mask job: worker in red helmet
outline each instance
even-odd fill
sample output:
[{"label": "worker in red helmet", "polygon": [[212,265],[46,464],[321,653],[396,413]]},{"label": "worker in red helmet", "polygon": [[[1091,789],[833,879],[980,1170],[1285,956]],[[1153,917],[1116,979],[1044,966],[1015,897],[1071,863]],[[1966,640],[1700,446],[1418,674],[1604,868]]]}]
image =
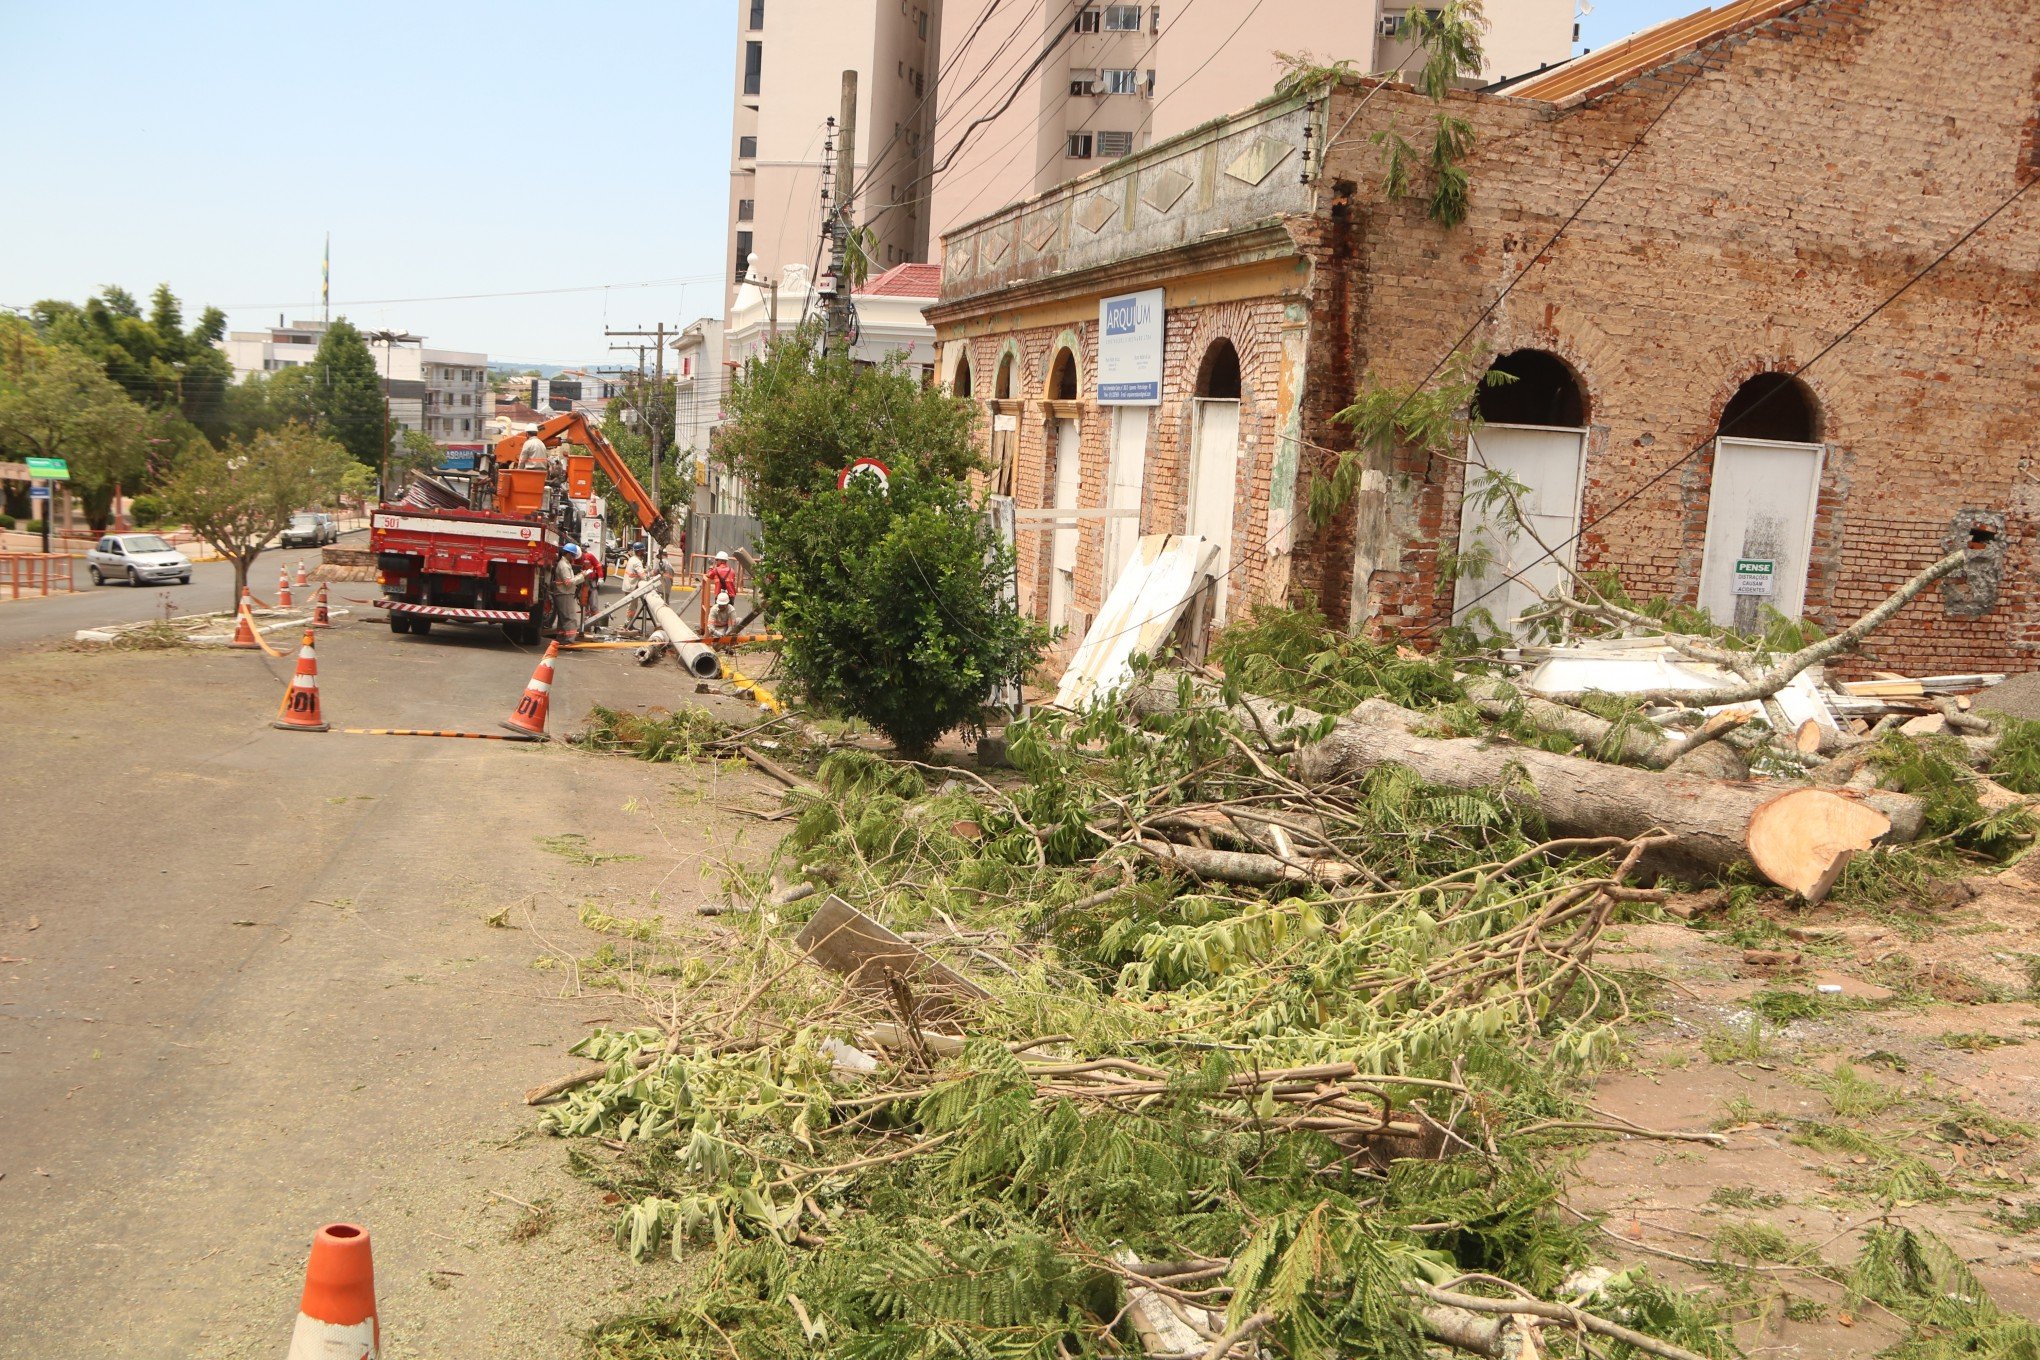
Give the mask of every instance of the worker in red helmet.
[{"label": "worker in red helmet", "polygon": [[709,625],[711,613],[719,603],[719,596],[726,595],[732,605],[738,593],[739,581],[737,569],[727,552],[719,552],[704,574],[699,594],[701,618],[701,634],[705,637],[709,636]]}]

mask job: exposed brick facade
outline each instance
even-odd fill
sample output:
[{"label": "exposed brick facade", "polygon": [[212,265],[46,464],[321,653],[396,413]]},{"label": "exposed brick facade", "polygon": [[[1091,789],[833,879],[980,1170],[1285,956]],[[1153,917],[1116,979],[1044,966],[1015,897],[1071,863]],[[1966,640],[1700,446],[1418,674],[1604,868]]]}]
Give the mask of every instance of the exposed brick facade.
[{"label": "exposed brick facade", "polygon": [[[1631,594],[1696,601],[1706,552],[1718,423],[1749,379],[1801,368],[1822,470],[1806,567],[1806,614],[1834,627],[1985,523],[1994,567],[1921,598],[1881,633],[1868,664],[1917,672],[2033,668],[2040,643],[2034,534],[2040,527],[2040,189],[2016,203],[1875,317],[1862,319],[2040,170],[2040,32],[2029,0],[1811,0],[1578,101],[1455,94],[1450,110],[1475,125],[1470,218],[1451,230],[1427,220],[1421,201],[1383,202],[1375,130],[1394,127],[1425,146],[1438,108],[1408,87],[1347,84],[1314,112],[1322,162],[1300,202],[1290,165],[1258,184],[1290,253],[1229,256],[1212,220],[1214,171],[1254,136],[1255,110],[1105,177],[1096,176],[958,233],[936,322],[943,341],[968,348],[976,397],[991,397],[1001,346],[1018,345],[1019,504],[1044,507],[1053,495],[1052,418],[1076,418],[1082,429],[1081,507],[1103,506],[1111,413],[1092,402],[1097,297],[1159,283],[1170,290],[1164,399],[1149,431],[1142,532],[1182,529],[1197,366],[1219,336],[1238,348],[1243,383],[1232,599],[1309,596],[1355,625],[1423,641],[1450,620],[1453,589],[1439,558],[1458,543],[1462,464],[1403,452],[1372,466],[1355,499],[1320,529],[1301,513],[1311,472],[1351,444],[1335,417],[1367,379],[1403,384],[1425,376],[1462,336],[1482,355],[1537,349],[1561,359],[1578,382],[1586,430],[1579,565],[1617,570]],[[1070,626],[1078,634],[1102,598],[1103,524],[1082,525]],[[1021,535],[1022,595],[1037,613],[1046,612],[1048,535]],[[1050,404],[1044,389],[1057,342],[1074,343],[1082,381],[1075,405]],[[1185,211],[1208,216],[1166,237],[1170,212],[1147,186],[1171,174]],[[1102,239],[1124,226],[1124,267],[1099,262]],[[1239,211],[1239,240],[1260,227]]]},{"label": "exposed brick facade", "polygon": [[[1616,568],[1632,593],[1694,601],[1700,582],[1717,422],[1744,379],[1803,366],[1825,448],[1805,612],[1830,627],[1849,621],[1939,554],[1964,511],[2003,513],[2003,583],[1991,608],[1966,616],[1929,594],[1877,638],[1876,664],[1912,671],[2033,668],[2040,629],[2033,586],[2035,421],[2040,393],[2040,192],[2030,193],[1852,337],[1826,348],[2033,175],[2040,29],[2026,0],[1814,0],[1572,108],[1495,96],[1455,98],[1453,110],[1477,126],[1471,218],[1453,231],[1425,221],[1419,205],[1366,202],[1352,260],[1359,311],[1349,373],[1405,382],[1423,375],[1536,254],[1634,143],[1636,149],[1475,333],[1474,343],[1497,355],[1528,347],[1559,355],[1579,377],[1590,413],[1581,565]],[[1435,572],[1438,550],[1457,539],[1458,472],[1403,463],[1391,469],[1380,516],[1390,537],[1367,582],[1347,584],[1364,532],[1320,535],[1299,573],[1329,599],[1349,597],[1371,627],[1427,638],[1450,617],[1452,586]],[[1327,176],[1371,187],[1380,175],[1369,132],[1391,124],[1415,131],[1434,109],[1410,91],[1390,87],[1372,99],[1328,157]],[[1333,99],[1332,126],[1342,125],[1366,91],[1350,88]],[[1920,53],[1933,51],[1935,68],[1960,78],[1921,79]],[[1312,383],[1330,379],[1313,354]]]}]

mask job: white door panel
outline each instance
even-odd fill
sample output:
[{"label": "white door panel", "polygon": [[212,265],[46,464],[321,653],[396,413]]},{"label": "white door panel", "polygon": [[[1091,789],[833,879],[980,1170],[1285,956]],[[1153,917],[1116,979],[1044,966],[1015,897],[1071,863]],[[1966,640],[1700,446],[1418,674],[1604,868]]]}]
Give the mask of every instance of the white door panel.
[{"label": "white door panel", "polygon": [[1239,400],[1200,399],[1195,402],[1194,454],[1191,461],[1187,531],[1216,545],[1220,551],[1213,568],[1218,578],[1212,621],[1223,624],[1226,616],[1237,482],[1239,447]]},{"label": "white door panel", "polygon": [[[1486,611],[1500,628],[1511,629],[1515,618],[1537,605],[1542,595],[1560,586],[1576,560],[1575,541],[1579,529],[1586,430],[1575,428],[1497,425],[1483,426],[1471,435],[1458,545],[1462,556],[1484,548],[1489,563],[1478,574],[1461,576],[1455,586],[1455,623],[1476,607]],[[1481,495],[1483,471],[1491,470],[1527,488],[1517,495],[1523,525],[1513,522],[1506,499],[1486,506]]]},{"label": "white door panel", "polygon": [[[1138,406],[1113,407],[1112,442],[1106,500],[1107,511],[1138,511],[1141,505],[1151,408]],[[1131,556],[1140,536],[1140,518],[1135,514],[1108,515],[1105,521],[1103,593],[1107,598]]]},{"label": "white door panel", "polygon": [[[1074,574],[1077,563],[1079,532],[1074,521],[1067,525],[1059,524],[1052,531],[1049,623],[1052,628],[1066,624],[1074,590]],[[1068,419],[1055,421],[1056,458],[1052,507],[1065,510],[1077,508],[1080,489],[1080,436],[1078,422]]]},{"label": "white door panel", "polygon": [[1718,623],[1744,631],[1760,630],[1763,607],[1767,605],[1791,619],[1802,613],[1824,450],[1822,445],[1724,438],[1717,440],[1698,602]]}]

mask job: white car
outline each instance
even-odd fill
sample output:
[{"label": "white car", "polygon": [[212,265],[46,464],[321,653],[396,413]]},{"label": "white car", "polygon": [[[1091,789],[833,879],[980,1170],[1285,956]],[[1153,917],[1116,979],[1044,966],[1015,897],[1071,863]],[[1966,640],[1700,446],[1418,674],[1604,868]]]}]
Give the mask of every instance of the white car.
[{"label": "white car", "polygon": [[172,581],[188,585],[192,578],[192,565],[186,557],[158,535],[146,533],[106,535],[85,555],[93,585],[103,585],[110,579],[125,579],[132,587]]}]

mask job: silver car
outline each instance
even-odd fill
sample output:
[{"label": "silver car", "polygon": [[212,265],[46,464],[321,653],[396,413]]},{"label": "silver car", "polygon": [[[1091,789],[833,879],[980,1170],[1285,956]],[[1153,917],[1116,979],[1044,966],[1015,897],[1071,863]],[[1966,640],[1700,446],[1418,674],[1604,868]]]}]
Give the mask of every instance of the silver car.
[{"label": "silver car", "polygon": [[104,584],[110,579],[124,579],[132,586],[173,581],[188,585],[192,578],[192,566],[189,559],[158,535],[146,533],[105,535],[86,555],[89,574],[95,586]]},{"label": "silver car", "polygon": [[292,515],[289,523],[280,536],[280,547],[315,547],[338,542],[339,534],[337,523],[332,516],[324,513],[299,512]]}]

